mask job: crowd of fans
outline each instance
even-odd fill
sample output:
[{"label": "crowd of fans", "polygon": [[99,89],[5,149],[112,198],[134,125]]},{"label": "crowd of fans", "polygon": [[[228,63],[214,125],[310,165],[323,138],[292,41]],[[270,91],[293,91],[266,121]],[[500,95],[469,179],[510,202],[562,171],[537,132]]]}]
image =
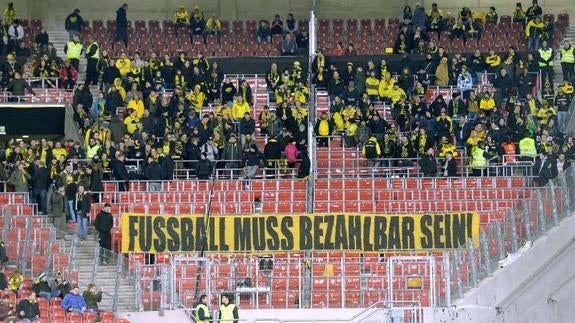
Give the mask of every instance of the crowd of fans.
[{"label": "crowd of fans", "polygon": [[98,317],[99,311],[98,304],[102,299],[102,290],[97,288],[94,284],[89,284],[86,290],[81,294],[78,286],[65,279],[61,272],[56,272],[51,280],[46,273],[42,273],[33,281],[31,285],[27,285],[26,281],[31,279],[27,278],[17,269],[9,271],[2,264],[0,267],[0,288],[3,292],[0,301],[0,320],[7,322],[22,320],[35,321],[44,316],[39,304],[39,299],[45,299],[47,303],[57,304],[66,312],[73,312],[81,314],[92,312]]},{"label": "crowd of fans", "polygon": [[[200,178],[209,178],[216,169],[244,169],[242,177],[254,177],[260,164],[274,169],[300,166],[298,176],[305,177],[309,172],[307,145],[309,90],[306,85],[307,74],[296,59],[289,68],[280,69],[274,62],[266,75],[270,104],[253,119],[254,98],[248,81],[226,79],[221,68],[198,52],[192,58],[182,51],[176,58],[122,54],[114,59],[92,38],[88,38],[86,49],[79,38],[83,20],[78,9],[65,19],[71,39],[66,45],[67,58],[60,72],[62,87],[73,89],[74,118],[85,142],[11,141],[1,156],[6,170],[14,172],[3,176],[19,191],[32,191],[39,201],[47,189],[60,178],[57,185],[66,187],[66,194],[72,197],[78,192],[68,187],[69,181],[82,186],[88,191],[100,191],[102,179],[114,178],[122,182],[124,189],[132,176],[158,181],[172,179],[174,169],[186,168]],[[551,30],[539,23],[542,11],[535,1],[524,14],[519,3],[513,14],[514,21],[524,23],[527,38],[537,37],[536,50],[519,54],[512,45],[503,53],[477,51],[469,56],[459,53],[449,53],[435,40],[446,30],[453,37],[474,37],[473,29],[480,32],[483,23],[494,23],[498,19],[495,7],[482,16],[463,7],[456,18],[444,13],[435,4],[427,11],[418,4],[413,12],[406,6],[399,30],[397,52],[402,53],[401,62],[368,60],[365,66],[350,61],[344,68],[331,63],[328,49],[318,49],[312,64],[311,76],[316,88],[327,90],[331,101],[329,111],[319,115],[314,130],[320,146],[328,146],[330,136],[342,136],[345,147],[359,147],[372,165],[395,166],[408,166],[411,160],[422,158],[422,172],[427,176],[434,176],[443,168],[443,175],[456,175],[451,158],[469,155],[472,172],[478,174],[493,160],[505,161],[503,155],[517,155],[533,160],[538,153],[556,156],[557,160],[574,158],[572,139],[561,133],[573,95],[572,48],[568,41],[560,51],[564,69],[564,81],[558,88],[553,85],[553,50],[547,44]],[[175,23],[192,35],[220,35],[221,23],[215,14],[206,20],[198,6],[190,13],[181,6],[175,14]],[[308,35],[298,30],[298,23],[291,13],[284,23],[278,15],[272,22],[260,21],[257,38],[264,43],[273,34],[281,34],[286,43]],[[6,84],[13,83],[22,76],[54,65],[59,59],[46,52],[39,52],[35,62],[19,67],[12,56],[8,55],[8,71],[2,75]],[[452,97],[437,96],[430,102],[426,101],[428,90],[435,85],[453,87]],[[78,57],[84,51],[88,59],[86,82],[77,81]],[[544,84],[540,99],[533,94],[537,73],[541,74]],[[134,175],[129,172],[131,159],[141,159],[141,173]],[[117,11],[118,29],[124,24],[128,7],[124,5]],[[257,135],[268,135],[265,147],[257,144]],[[407,53],[425,54],[424,61],[413,60]],[[100,93],[94,98],[90,89],[91,85],[99,85]],[[384,114],[379,107],[383,104],[390,107],[391,115]],[[286,45],[292,55],[300,46]],[[118,31],[117,38],[123,40],[125,31]]]}]

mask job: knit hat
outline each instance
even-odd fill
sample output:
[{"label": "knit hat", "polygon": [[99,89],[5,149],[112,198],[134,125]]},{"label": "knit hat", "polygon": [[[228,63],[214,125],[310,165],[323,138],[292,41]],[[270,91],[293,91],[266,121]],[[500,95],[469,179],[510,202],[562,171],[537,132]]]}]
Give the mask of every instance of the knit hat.
[{"label": "knit hat", "polygon": [[40,274],[38,278],[40,280],[41,280],[46,277],[46,275],[44,272]]}]

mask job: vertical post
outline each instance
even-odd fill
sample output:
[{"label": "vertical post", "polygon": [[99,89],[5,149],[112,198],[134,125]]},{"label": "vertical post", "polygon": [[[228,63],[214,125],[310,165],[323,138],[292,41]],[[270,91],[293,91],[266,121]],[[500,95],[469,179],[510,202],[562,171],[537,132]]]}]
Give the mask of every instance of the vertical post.
[{"label": "vertical post", "polygon": [[484,270],[485,270],[485,276],[488,276],[491,272],[491,264],[489,252],[489,243],[487,235],[485,231],[481,231],[480,236],[480,242],[481,240],[480,246],[482,254]]},{"label": "vertical post", "polygon": [[518,248],[518,237],[517,228],[516,224],[515,213],[513,209],[507,209],[506,213],[509,218],[508,220],[511,227],[511,234],[512,252],[516,252]]},{"label": "vertical post", "polygon": [[135,262],[135,309],[138,311],[143,311],[143,306],[141,302],[141,266],[140,262]]},{"label": "vertical post", "polygon": [[501,260],[505,258],[504,242],[504,236],[502,233],[502,223],[498,221],[494,222],[495,228],[495,233],[497,241],[498,252],[499,256],[498,260]]},{"label": "vertical post", "polygon": [[448,252],[443,252],[443,275],[444,285],[446,286],[445,291],[445,302],[443,305],[447,307],[451,307],[451,288],[450,290],[451,282],[451,272],[449,254]]},{"label": "vertical post", "polygon": [[472,239],[468,239],[468,247],[467,254],[469,258],[468,263],[470,267],[471,281],[470,287],[475,287],[477,283],[478,279],[477,268],[475,250]]},{"label": "vertical post", "polygon": [[543,203],[544,203],[541,191],[541,189],[538,189],[537,192],[538,213],[539,226],[538,227],[538,234],[537,238],[545,232],[546,232],[546,225],[545,220],[546,222],[546,216],[544,211],[544,207]]},{"label": "vertical post", "polygon": [[118,254],[117,258],[115,283],[114,288],[113,300],[112,305],[112,311],[115,312],[117,311],[119,300],[118,301],[119,296],[120,282],[121,275],[123,274],[124,268],[124,263],[123,265],[124,258],[122,254]]},{"label": "vertical post", "polygon": [[99,262],[100,254],[101,250],[99,245],[96,245],[94,255],[92,266],[92,270],[91,281],[93,284],[95,281],[96,276]]},{"label": "vertical post", "polygon": [[[462,299],[463,295],[463,286],[461,274],[461,268],[462,264],[461,257],[461,251],[455,251],[454,256],[455,268],[454,272],[458,274],[456,278],[457,297]],[[450,288],[450,286],[447,286],[446,289]]]},{"label": "vertical post", "polygon": [[[308,63],[308,72],[307,83],[309,90],[308,121],[308,131],[307,135],[308,151],[308,156],[310,160],[310,171],[309,178],[311,179],[315,178],[317,170],[316,151],[316,141],[314,135],[314,130],[316,119],[317,110],[316,107],[316,91],[315,87],[312,83],[312,64],[315,57],[315,53],[317,46],[317,24],[315,12],[315,0],[314,0],[310,14],[308,27],[310,40],[309,40]],[[308,195],[307,212],[313,212],[313,195]],[[309,186],[312,190],[313,181],[309,181]]]},{"label": "vertical post", "polygon": [[[531,233],[531,226],[529,213],[529,209],[527,200],[524,199],[522,205],[522,212],[523,224],[525,232],[525,237],[524,237],[527,241],[531,241],[532,240]],[[513,240],[512,243],[514,243],[514,246],[516,248],[511,251],[514,252],[517,250],[517,240]]]},{"label": "vertical post", "polygon": [[554,182],[554,179],[553,179],[549,181],[550,199],[551,199],[552,211],[553,222],[554,226],[557,226],[559,222],[558,213],[556,190],[556,186]]},{"label": "vertical post", "polygon": [[569,216],[571,212],[571,198],[570,185],[568,185],[567,177],[570,172],[571,168],[569,168],[569,169],[559,174],[561,181],[561,193],[564,198],[563,199],[563,214],[561,214],[565,217]]}]

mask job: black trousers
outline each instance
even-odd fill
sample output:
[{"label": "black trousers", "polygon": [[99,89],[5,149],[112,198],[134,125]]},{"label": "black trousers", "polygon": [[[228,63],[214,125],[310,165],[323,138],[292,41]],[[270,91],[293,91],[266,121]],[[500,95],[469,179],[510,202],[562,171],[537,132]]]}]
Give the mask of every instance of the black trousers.
[{"label": "black trousers", "polygon": [[98,75],[97,66],[99,59],[89,58],[87,60],[86,76],[86,80],[85,81],[86,85],[97,85],[98,83]]}]

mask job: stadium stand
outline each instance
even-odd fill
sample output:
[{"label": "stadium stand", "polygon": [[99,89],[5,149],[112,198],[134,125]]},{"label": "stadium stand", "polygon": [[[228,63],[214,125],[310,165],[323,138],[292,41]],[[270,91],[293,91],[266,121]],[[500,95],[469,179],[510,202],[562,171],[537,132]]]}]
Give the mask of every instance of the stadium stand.
[{"label": "stadium stand", "polygon": [[[3,86],[12,85],[11,93],[4,91],[3,100],[31,103],[66,103],[71,107],[83,142],[65,141],[62,149],[49,140],[8,141],[0,159],[3,163],[0,225],[8,259],[6,278],[18,267],[26,276],[18,293],[4,292],[13,304],[29,296],[35,278],[41,274],[60,275],[73,284],[82,280],[75,259],[76,243],[59,239],[36,186],[37,159],[49,166],[50,182],[70,188],[73,201],[77,183],[87,186],[92,200],[90,223],[108,202],[113,213],[112,248],[136,290],[135,310],[158,310],[168,304],[194,308],[199,290],[208,292],[213,306],[225,292],[233,294],[241,308],[365,308],[377,302],[414,302],[423,307],[445,305],[448,291],[475,283],[478,258],[435,250],[380,250],[369,253],[355,250],[229,253],[209,252],[183,254],[128,252],[122,255],[125,230],[122,214],[224,216],[243,218],[261,214],[271,217],[306,214],[383,214],[404,216],[477,212],[482,241],[471,243],[472,249],[481,243],[484,258],[499,257],[518,248],[512,245],[543,229],[554,213],[568,209],[571,196],[561,196],[561,181],[573,174],[560,157],[575,161],[575,145],[557,124],[557,102],[564,99],[569,107],[574,88],[567,82],[557,88],[562,96],[543,97],[546,80],[541,78],[538,65],[533,65],[525,92],[500,93],[505,81],[499,70],[484,64],[492,48],[505,60],[511,55],[510,69],[529,62],[513,57],[515,50],[524,57],[527,50],[523,24],[504,14],[497,23],[482,24],[482,38],[450,39],[450,29],[424,35],[429,39],[421,54],[430,54],[433,66],[442,59],[435,44],[444,49],[448,58],[480,52],[481,69],[475,70],[473,87],[464,89],[456,80],[465,64],[471,69],[473,58],[448,63],[451,83],[442,87],[435,85],[436,69],[410,74],[403,78],[398,68],[386,79],[392,65],[378,64],[372,70],[379,80],[374,102],[333,79],[322,85],[317,71],[311,71],[317,91],[312,92],[297,57],[278,75],[226,74],[211,62],[212,57],[280,57],[282,35],[272,35],[271,43],[255,41],[258,22],[251,20],[221,21],[221,39],[214,35],[179,36],[186,31],[170,20],[128,21],[128,46],[116,41],[115,21],[88,20],[82,30],[83,39],[94,38],[109,55],[101,61],[128,60],[135,67],[126,71],[105,65],[100,71],[103,97],[97,98],[87,89],[66,90],[47,84],[62,68],[58,59],[48,58],[54,71],[26,77],[35,94],[21,95],[15,92],[9,76]],[[345,83],[367,77],[344,60],[356,53],[367,73],[371,71],[367,61],[401,45],[402,20],[393,18],[318,20],[319,46],[333,60],[339,55],[337,42],[352,45],[342,49],[343,62],[352,72],[336,68]],[[308,118],[318,119],[327,114],[326,126],[337,130],[322,133],[320,120],[313,140],[327,139],[327,145],[313,150],[313,179],[305,171],[305,153],[288,162],[286,145],[293,140],[300,152],[307,150]],[[38,300],[41,322],[88,322],[96,316],[64,312],[57,297]],[[566,14],[544,14],[550,47],[557,50],[570,21]],[[396,152],[370,157],[365,152],[366,142],[355,133],[364,120],[384,151],[390,136]],[[35,36],[44,28],[39,20],[19,20],[25,31],[22,48],[38,62],[45,59],[32,51]],[[498,111],[472,111],[469,90],[487,100],[492,95]],[[437,153],[433,176],[425,176],[422,159],[429,148],[436,148]],[[415,96],[429,106],[428,116],[418,115],[412,105],[404,112],[400,100],[415,101]],[[18,164],[23,164],[32,177],[23,183],[32,190],[17,191]],[[448,177],[441,152],[454,154],[456,175]],[[101,322],[127,322],[114,316],[113,309],[99,314]],[[225,102],[226,84],[233,84],[232,104]],[[252,157],[259,167],[255,175],[246,175]],[[280,87],[268,84],[276,77],[289,88],[287,93]],[[463,97],[464,112],[452,109],[458,97]],[[445,112],[449,121],[444,134],[438,126]],[[530,137],[534,151],[529,154],[521,140]],[[373,120],[373,113],[384,119],[383,132]],[[398,97],[383,82],[399,84]],[[230,153],[228,160],[221,151],[239,149],[245,156]],[[299,31],[308,31],[308,20],[298,21]],[[474,176],[478,159],[483,159],[480,176]],[[495,140],[485,149],[477,141],[488,141],[487,136]],[[231,148],[230,137],[237,137],[240,148]],[[261,133],[266,124],[275,126],[273,133]],[[400,152],[403,141],[412,151],[405,155]],[[186,74],[178,81],[173,65]],[[281,141],[279,154],[274,154],[273,142]],[[268,106],[277,120],[264,117]],[[485,239],[495,232],[506,239]],[[205,165],[209,179],[199,179]],[[415,83],[425,84],[423,92],[418,92]],[[509,142],[514,147],[507,152],[502,144]],[[243,111],[255,120],[252,128]],[[261,263],[272,258],[272,269]],[[282,100],[294,106],[282,110]],[[247,110],[242,110],[241,100],[249,102]],[[457,118],[462,116],[465,122],[457,128]],[[445,107],[436,102],[440,95],[445,101]],[[551,105],[548,111],[538,97]],[[306,109],[312,98],[315,109]],[[340,107],[335,96],[345,99]],[[549,181],[560,187],[545,187]],[[445,261],[456,265],[445,269]],[[454,148],[441,149],[449,142]],[[543,168],[555,169],[544,175]],[[527,93],[537,96],[530,102]],[[200,93],[190,91],[199,85]],[[170,74],[174,81],[162,78]]]}]

